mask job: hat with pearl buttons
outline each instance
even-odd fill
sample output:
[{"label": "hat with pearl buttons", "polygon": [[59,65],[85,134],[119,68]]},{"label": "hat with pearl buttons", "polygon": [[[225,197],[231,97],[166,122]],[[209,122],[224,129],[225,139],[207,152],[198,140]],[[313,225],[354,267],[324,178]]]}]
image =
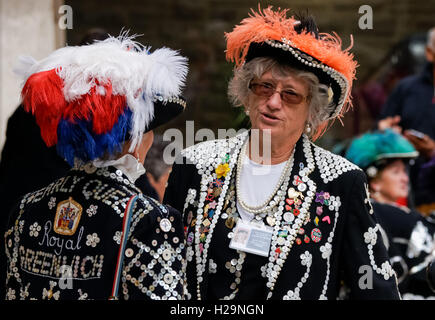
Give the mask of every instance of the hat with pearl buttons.
[{"label": "hat with pearl buttons", "polygon": [[355,73],[357,62],[349,51],[352,45],[346,49],[341,49],[341,39],[335,34],[319,33],[313,18],[309,17],[303,17],[299,19],[292,17],[287,18],[288,9],[274,11],[270,6],[263,10],[259,7],[259,12],[252,11],[249,17],[242,20],[240,24],[234,27],[233,31],[225,34],[227,41],[226,57],[228,61],[235,62],[237,69],[254,58],[259,57],[270,57],[277,59],[280,63],[287,64],[294,68],[314,73],[318,78],[320,83],[325,84],[328,88],[328,94],[333,108],[327,120],[339,117],[347,111],[351,104],[350,94],[353,80],[355,79]]}]

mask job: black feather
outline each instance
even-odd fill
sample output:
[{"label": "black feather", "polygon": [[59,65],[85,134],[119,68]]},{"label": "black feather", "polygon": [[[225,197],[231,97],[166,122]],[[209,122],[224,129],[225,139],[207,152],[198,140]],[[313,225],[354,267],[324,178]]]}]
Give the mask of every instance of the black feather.
[{"label": "black feather", "polygon": [[300,12],[295,14],[295,19],[300,21],[300,24],[296,25],[294,29],[299,34],[303,32],[311,33],[317,40],[319,37],[319,33],[317,25],[313,16],[306,11],[307,12]]}]

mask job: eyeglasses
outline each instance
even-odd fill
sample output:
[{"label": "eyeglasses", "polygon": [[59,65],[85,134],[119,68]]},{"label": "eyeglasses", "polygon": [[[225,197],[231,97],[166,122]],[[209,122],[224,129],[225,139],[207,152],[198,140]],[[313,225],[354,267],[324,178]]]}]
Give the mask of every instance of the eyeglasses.
[{"label": "eyeglasses", "polygon": [[275,86],[269,83],[265,82],[257,83],[251,81],[248,88],[256,95],[269,98],[276,92],[280,93],[281,100],[287,104],[298,104],[308,97],[306,97],[294,91],[290,90],[277,91]]}]

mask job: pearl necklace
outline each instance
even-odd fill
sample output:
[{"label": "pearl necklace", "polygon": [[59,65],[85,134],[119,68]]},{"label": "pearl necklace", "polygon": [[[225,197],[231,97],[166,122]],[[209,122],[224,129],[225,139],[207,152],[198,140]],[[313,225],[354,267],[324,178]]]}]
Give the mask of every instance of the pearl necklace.
[{"label": "pearl necklace", "polygon": [[272,201],[276,194],[279,190],[283,182],[288,179],[293,167],[294,153],[295,149],[294,147],[292,153],[287,161],[278,181],[278,182],[269,196],[264,202],[257,206],[251,206],[246,203],[242,198],[241,193],[241,187],[240,180],[242,168],[246,154],[249,138],[248,138],[243,146],[237,161],[237,166],[236,185],[237,191],[236,193],[238,202],[244,210],[251,213],[258,214],[264,213],[269,211],[278,204],[278,198],[276,201]]}]

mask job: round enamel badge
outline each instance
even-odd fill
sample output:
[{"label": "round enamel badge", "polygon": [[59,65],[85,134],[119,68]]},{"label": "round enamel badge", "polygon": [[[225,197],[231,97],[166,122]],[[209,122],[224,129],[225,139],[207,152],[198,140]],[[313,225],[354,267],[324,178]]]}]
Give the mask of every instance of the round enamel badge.
[{"label": "round enamel badge", "polygon": [[321,241],[322,235],[321,231],[319,230],[321,229],[315,228],[311,231],[311,237],[312,241],[316,243],[320,241]]}]

